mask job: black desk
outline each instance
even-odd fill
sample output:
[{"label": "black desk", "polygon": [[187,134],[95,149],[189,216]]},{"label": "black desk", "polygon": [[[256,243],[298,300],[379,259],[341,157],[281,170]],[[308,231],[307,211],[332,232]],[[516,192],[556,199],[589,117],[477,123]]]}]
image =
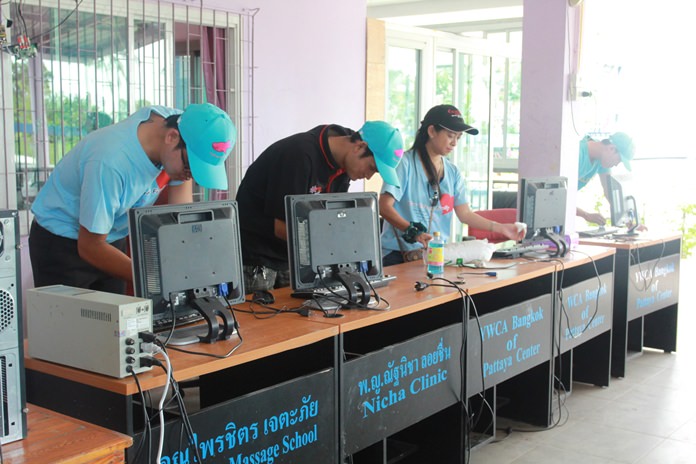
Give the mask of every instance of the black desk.
[{"label": "black desk", "polygon": [[[471,305],[468,338],[467,394],[474,423],[471,448],[494,439],[497,415],[546,428],[553,423],[554,377],[568,390],[572,381],[571,373],[575,373],[577,379],[597,378],[597,384],[608,385],[611,338],[611,301],[602,293],[600,308],[594,318],[579,302],[587,296],[585,292],[598,290],[598,272],[606,293],[611,289],[614,250],[607,248],[580,247],[565,257],[532,264],[523,259],[515,260],[518,264],[513,275],[507,275],[508,270],[498,271],[500,287],[472,285],[470,289]],[[498,260],[501,266],[508,265],[509,260]],[[578,329],[584,320],[588,330]]]},{"label": "black desk", "polygon": [[[392,304],[388,311],[345,310],[343,318],[325,318],[318,311],[306,318],[292,313],[261,321],[240,313],[240,323],[245,341],[238,352],[226,359],[212,359],[169,351],[177,380],[199,378],[201,409],[190,413],[199,451],[210,463],[273,455],[275,463],[302,462],[369,464],[441,462],[463,463],[468,448],[493,436],[496,413],[540,425],[550,424],[553,393],[553,354],[554,300],[558,283],[558,262],[537,262],[499,271],[497,277],[466,275],[463,287],[472,298],[462,299],[458,289],[432,286],[421,292],[414,290],[416,280],[426,280],[422,263],[409,263],[389,268],[399,278],[378,292]],[[115,379],[27,358],[27,394],[31,402],[134,436],[135,445],[127,455],[132,463],[145,429],[134,379]],[[169,415],[164,456],[172,462],[194,458],[181,435],[180,420]],[[160,369],[138,375],[145,391],[163,386],[166,378]],[[563,259],[569,268],[577,266],[578,282],[587,276],[579,270],[589,266],[588,258],[573,256]],[[229,350],[234,341],[205,345],[195,345],[195,349],[221,354]],[[299,305],[285,289],[275,292],[277,305]],[[467,418],[474,413],[473,443],[466,442]],[[445,277],[455,281],[461,269],[447,267]],[[482,373],[481,336],[484,330],[483,369]],[[498,360],[513,356],[509,365]],[[481,324],[473,317],[475,304]]]},{"label": "black desk", "polygon": [[[599,254],[593,253],[590,247],[580,246],[570,252],[570,257],[578,257],[570,262],[565,262],[557,268],[556,279],[557,297],[555,301],[554,347],[555,351],[555,374],[557,387],[571,393],[573,381],[577,381],[600,386],[609,386],[610,379],[614,286],[614,252]],[[590,261],[581,259],[586,256]]]},{"label": "black desk", "polygon": [[[197,411],[189,411],[198,449],[204,462],[244,462],[252,456],[258,461],[262,455],[276,457],[275,462],[337,462],[338,417],[335,409],[337,392],[336,346],[338,330],[328,325],[312,323],[298,316],[258,320],[246,314],[238,314],[244,343],[230,358],[218,359],[168,351],[177,381],[199,378],[201,408]],[[132,377],[117,379],[26,357],[27,396],[40,406],[132,436],[134,445],[126,451],[127,462],[154,462],[160,427],[155,412],[151,411],[153,450],[149,460],[146,451],[138,453],[144,438],[145,428],[137,385]],[[194,454],[187,440],[178,416],[174,412],[165,414],[165,441],[162,462],[194,462]],[[160,368],[137,375],[145,392],[164,386],[166,377]],[[190,350],[222,355],[238,342],[233,339],[222,343],[189,345]],[[157,407],[159,393],[153,393],[152,403]]]},{"label": "black desk", "polygon": [[626,362],[628,358],[641,353],[644,346],[671,352],[676,350],[679,286],[679,273],[681,242],[681,235],[662,235],[651,233],[641,233],[632,241],[616,241],[609,239],[583,239],[580,243],[614,247],[616,251],[615,266],[615,281],[611,373],[616,377],[624,377],[626,372]]}]

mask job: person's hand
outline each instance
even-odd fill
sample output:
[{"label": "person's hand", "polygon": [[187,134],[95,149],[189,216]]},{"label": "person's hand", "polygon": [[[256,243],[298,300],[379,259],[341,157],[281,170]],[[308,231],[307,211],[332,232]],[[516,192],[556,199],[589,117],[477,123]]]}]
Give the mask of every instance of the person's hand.
[{"label": "person's hand", "polygon": [[584,217],[585,220],[591,223],[598,224],[596,225],[602,226],[606,224],[606,219],[599,213],[587,213]]},{"label": "person's hand", "polygon": [[427,245],[430,240],[434,237],[430,234],[426,233],[420,233],[420,234],[416,236],[416,242],[417,242],[422,244],[424,248],[427,248]]},{"label": "person's hand", "polygon": [[521,241],[525,236],[526,232],[526,228],[518,228],[517,224],[511,223],[507,223],[503,224],[500,224],[497,226],[501,229],[498,232],[506,236],[509,240]]}]

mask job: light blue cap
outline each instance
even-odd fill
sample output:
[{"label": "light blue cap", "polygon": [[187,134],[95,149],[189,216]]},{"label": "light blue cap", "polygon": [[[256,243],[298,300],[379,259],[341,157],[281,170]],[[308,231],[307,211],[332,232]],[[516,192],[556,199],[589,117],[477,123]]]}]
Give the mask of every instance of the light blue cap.
[{"label": "light blue cap", "polygon": [[634,144],[631,138],[626,134],[622,132],[617,132],[609,136],[609,141],[615,146],[621,158],[622,162],[628,171],[631,171],[630,161],[634,158]]},{"label": "light blue cap", "polygon": [[395,168],[397,167],[403,156],[403,140],[399,130],[384,121],[367,121],[358,132],[363,140],[367,143],[368,147],[373,153],[378,171],[385,182],[396,187],[400,187],[398,176]]},{"label": "light blue cap", "polygon": [[230,154],[236,141],[237,134],[236,129],[228,114],[221,109],[209,103],[202,104],[192,104],[187,107],[180,117],[178,123],[179,131],[185,143],[192,176],[195,181],[203,187],[224,190],[228,188],[227,174],[225,167],[225,161]]}]

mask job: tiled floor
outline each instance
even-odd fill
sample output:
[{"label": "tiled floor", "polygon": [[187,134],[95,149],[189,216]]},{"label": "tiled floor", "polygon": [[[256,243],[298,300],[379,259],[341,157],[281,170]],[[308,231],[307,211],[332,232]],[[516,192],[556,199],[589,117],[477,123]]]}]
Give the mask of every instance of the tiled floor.
[{"label": "tiled floor", "polygon": [[623,379],[612,378],[609,387],[603,388],[576,383],[565,403],[562,419],[566,424],[543,432],[513,432],[505,438],[505,431],[499,431],[494,442],[472,451],[470,464],[598,464],[621,463],[646,464],[696,464],[696,333],[692,330],[696,316],[690,311],[696,300],[696,289],[693,284],[696,273],[696,258],[681,261],[681,271],[677,353],[666,354],[661,351],[647,350],[640,356],[628,361],[626,375]]}]

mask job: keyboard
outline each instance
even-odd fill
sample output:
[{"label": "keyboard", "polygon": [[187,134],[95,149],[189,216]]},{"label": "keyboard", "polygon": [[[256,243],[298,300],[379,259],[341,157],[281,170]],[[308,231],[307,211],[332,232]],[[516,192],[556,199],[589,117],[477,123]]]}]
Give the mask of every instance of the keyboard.
[{"label": "keyboard", "polygon": [[588,238],[595,237],[601,237],[619,232],[617,228],[612,228],[601,227],[597,228],[583,231],[578,231],[579,236]]},{"label": "keyboard", "polygon": [[516,258],[528,253],[533,252],[544,252],[548,250],[548,245],[544,244],[536,243],[537,244],[518,244],[508,247],[496,249],[493,253],[493,258]]},{"label": "keyboard", "polygon": [[[203,316],[197,311],[191,310],[176,315],[176,322],[175,327],[179,327],[203,320]],[[172,322],[171,313],[167,313],[164,317],[153,320],[153,332],[158,333],[168,331],[172,328]]]},{"label": "keyboard", "polygon": [[[330,287],[330,291],[326,288],[321,288],[295,291],[291,293],[291,297],[302,299],[313,299],[325,296],[334,296],[336,295],[345,297],[348,293],[345,287],[341,286],[336,286],[334,287]],[[385,275],[382,279],[374,280],[370,280],[369,282],[374,289],[387,286],[391,281],[396,279],[396,276],[392,275]]]}]

